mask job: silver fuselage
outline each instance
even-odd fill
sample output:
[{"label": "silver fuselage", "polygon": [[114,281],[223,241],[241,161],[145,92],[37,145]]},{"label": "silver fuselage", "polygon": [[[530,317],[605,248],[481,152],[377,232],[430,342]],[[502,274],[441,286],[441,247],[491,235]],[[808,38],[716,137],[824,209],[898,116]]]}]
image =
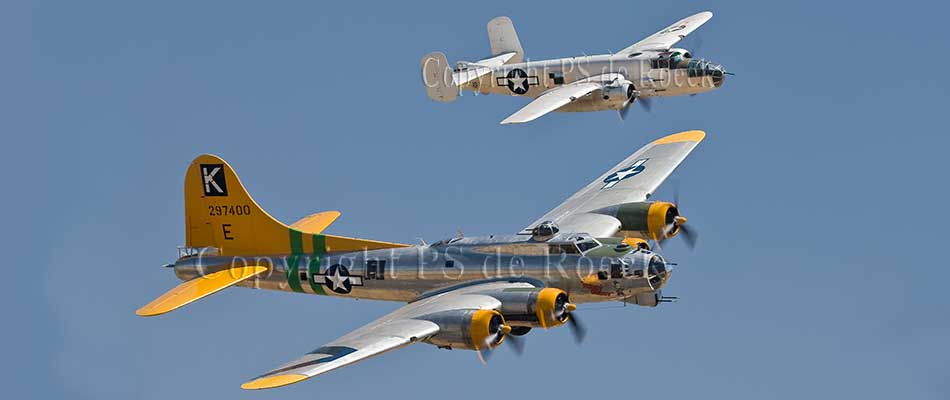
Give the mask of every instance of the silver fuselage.
[{"label": "silver fuselage", "polygon": [[[534,98],[550,89],[604,74],[620,74],[632,83],[639,92],[639,98],[698,94],[718,88],[723,84],[725,71],[721,65],[702,60],[690,58],[674,51],[657,58],[655,53],[647,53],[629,57],[621,55],[595,55],[508,64],[492,68],[492,72],[465,84],[462,88],[484,94],[498,94],[519,95]],[[614,104],[602,101],[595,93],[558,109],[563,112],[594,111],[615,108]],[[515,70],[524,71],[527,76],[526,90],[522,87],[510,84],[509,77],[523,75]],[[459,71],[462,81],[466,81],[466,70],[463,66]]]},{"label": "silver fuselage", "polygon": [[[176,275],[184,281],[233,266],[250,265],[267,265],[270,271],[239,284],[244,287],[356,298],[407,302],[443,289],[486,280],[525,280],[540,286],[560,288],[568,292],[573,302],[590,302],[626,299],[647,293],[656,293],[668,281],[671,271],[656,253],[623,245],[618,242],[608,243],[610,239],[598,240],[581,235],[563,235],[571,239],[560,242],[535,242],[528,236],[519,235],[458,238],[431,245],[353,252],[318,254],[282,254],[235,257],[197,255],[181,258],[174,264]],[[581,252],[573,243],[582,239],[590,245]]]}]

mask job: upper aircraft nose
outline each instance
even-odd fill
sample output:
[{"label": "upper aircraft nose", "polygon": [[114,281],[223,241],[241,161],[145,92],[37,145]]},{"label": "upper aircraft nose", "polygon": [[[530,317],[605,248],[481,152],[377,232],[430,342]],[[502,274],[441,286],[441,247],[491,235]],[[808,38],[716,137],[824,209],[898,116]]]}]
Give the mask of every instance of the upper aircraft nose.
[{"label": "upper aircraft nose", "polygon": [[712,76],[714,85],[717,88],[721,87],[725,79],[726,71],[723,65],[719,64],[710,63],[706,65],[708,69],[707,75]]},{"label": "upper aircraft nose", "polygon": [[703,59],[692,59],[687,65],[687,72],[689,77],[703,77],[708,76],[712,77],[713,84],[716,88],[720,87],[723,83],[725,75],[728,75],[723,65],[719,64]]}]

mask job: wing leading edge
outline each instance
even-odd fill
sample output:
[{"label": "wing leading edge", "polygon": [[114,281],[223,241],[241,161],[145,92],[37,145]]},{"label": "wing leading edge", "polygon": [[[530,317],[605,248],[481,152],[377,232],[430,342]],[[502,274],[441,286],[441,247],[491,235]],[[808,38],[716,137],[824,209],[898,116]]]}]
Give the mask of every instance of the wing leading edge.
[{"label": "wing leading edge", "polygon": [[546,114],[556,110],[595,91],[600,90],[619,79],[623,79],[623,75],[612,73],[590,77],[567,85],[548,90],[540,95],[527,105],[502,121],[501,124],[510,124],[530,122]]},{"label": "wing leading edge", "polygon": [[597,237],[612,237],[620,230],[620,221],[611,214],[611,208],[626,203],[646,201],[676,168],[705,137],[704,131],[694,130],[670,135],[654,141],[643,147],[583,188],[520,232],[520,234],[530,234],[532,228],[541,222],[554,221],[563,232],[585,232]]},{"label": "wing leading edge", "polygon": [[666,28],[624,49],[619,52],[619,54],[629,55],[640,52],[653,51],[667,51],[675,44],[697,29],[713,17],[713,13],[708,11],[704,11],[682,19],[672,24]]},{"label": "wing leading edge", "polygon": [[431,316],[446,312],[469,310],[498,310],[502,303],[491,294],[514,288],[531,288],[537,286],[524,282],[494,281],[463,286],[444,292],[429,294],[343,336],[293,361],[242,384],[243,389],[251,390],[272,388],[292,384],[368,358],[414,343],[427,340],[440,332],[439,325],[427,319]]}]

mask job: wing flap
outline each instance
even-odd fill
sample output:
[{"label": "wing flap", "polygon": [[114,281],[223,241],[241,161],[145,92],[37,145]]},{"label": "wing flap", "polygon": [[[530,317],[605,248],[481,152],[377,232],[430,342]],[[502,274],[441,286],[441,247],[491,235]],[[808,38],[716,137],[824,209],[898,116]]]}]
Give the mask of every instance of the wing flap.
[{"label": "wing flap", "polygon": [[136,314],[140,316],[155,316],[169,312],[203,298],[267,271],[268,267],[258,266],[243,266],[222,270],[184,282],[160,296],[151,302],[137,310]]},{"label": "wing flap", "polygon": [[530,122],[575,100],[590,93],[603,88],[604,83],[600,82],[581,82],[552,89],[542,94],[530,103],[502,121],[501,124],[509,124]]}]

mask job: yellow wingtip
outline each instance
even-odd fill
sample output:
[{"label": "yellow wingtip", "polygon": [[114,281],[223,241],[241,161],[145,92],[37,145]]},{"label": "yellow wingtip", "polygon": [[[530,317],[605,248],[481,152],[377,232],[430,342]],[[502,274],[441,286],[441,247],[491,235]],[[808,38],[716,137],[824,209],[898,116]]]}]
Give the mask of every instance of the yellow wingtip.
[{"label": "yellow wingtip", "polygon": [[272,388],[288,385],[307,379],[309,376],[298,374],[286,374],[284,375],[278,375],[261,377],[245,383],[241,385],[241,388],[247,390],[256,390]]},{"label": "yellow wingtip", "polygon": [[341,212],[334,210],[332,211],[326,211],[313,214],[307,216],[290,225],[290,227],[306,233],[317,234],[322,232],[337,219],[341,216]]},{"label": "yellow wingtip", "polygon": [[666,136],[657,140],[652,143],[657,144],[666,144],[691,141],[694,142],[701,142],[705,137],[705,132],[700,130],[692,130],[690,131],[686,131]]}]

